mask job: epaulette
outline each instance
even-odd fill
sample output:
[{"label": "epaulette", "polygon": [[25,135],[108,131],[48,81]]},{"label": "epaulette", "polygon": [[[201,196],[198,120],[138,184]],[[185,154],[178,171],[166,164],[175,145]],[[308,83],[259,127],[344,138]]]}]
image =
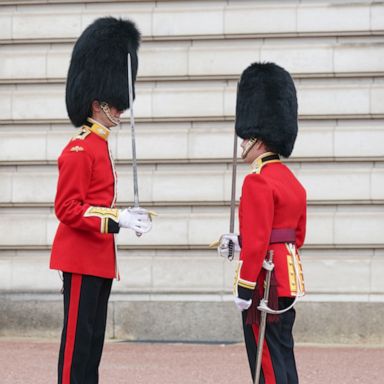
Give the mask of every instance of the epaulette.
[{"label": "epaulette", "polygon": [[259,166],[261,167],[256,167],[251,169],[250,174],[260,174],[261,172],[261,168],[263,167]]},{"label": "epaulette", "polygon": [[91,132],[88,128],[83,126],[80,130],[80,131],[76,133],[77,134],[72,137],[71,141],[78,140],[84,140]]}]

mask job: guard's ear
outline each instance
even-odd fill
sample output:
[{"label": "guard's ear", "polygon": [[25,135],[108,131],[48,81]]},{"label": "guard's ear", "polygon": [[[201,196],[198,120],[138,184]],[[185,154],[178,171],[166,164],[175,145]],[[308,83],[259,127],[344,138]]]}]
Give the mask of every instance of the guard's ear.
[{"label": "guard's ear", "polygon": [[100,102],[97,100],[93,100],[91,105],[92,111],[92,113],[96,112],[100,112],[101,110]]}]

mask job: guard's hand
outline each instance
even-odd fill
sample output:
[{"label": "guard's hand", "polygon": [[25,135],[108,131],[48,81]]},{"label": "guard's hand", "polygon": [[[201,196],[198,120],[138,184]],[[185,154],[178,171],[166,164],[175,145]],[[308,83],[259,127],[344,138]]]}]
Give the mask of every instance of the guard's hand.
[{"label": "guard's hand", "polygon": [[[240,252],[241,249],[239,244],[238,235],[231,233],[229,234],[224,234],[220,237],[219,242],[217,249],[219,256],[221,256],[227,258],[232,259],[234,255],[234,252]],[[230,245],[232,248],[232,253],[231,255],[230,249]]]},{"label": "guard's hand", "polygon": [[133,207],[135,208],[130,208],[119,210],[119,227],[131,229],[135,232],[141,234],[146,233],[150,231],[152,227],[152,213],[147,210],[143,208],[137,207]]},{"label": "guard's hand", "polygon": [[234,299],[235,304],[238,310],[242,311],[246,310],[250,307],[252,303],[252,299],[249,300],[245,300],[235,296]]}]

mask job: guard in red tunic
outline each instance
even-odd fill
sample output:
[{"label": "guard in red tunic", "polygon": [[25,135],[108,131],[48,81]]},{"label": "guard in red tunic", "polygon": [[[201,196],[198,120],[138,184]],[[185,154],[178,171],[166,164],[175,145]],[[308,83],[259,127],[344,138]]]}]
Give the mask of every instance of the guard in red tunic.
[{"label": "guard in red tunic", "polygon": [[254,63],[243,72],[238,89],[236,113],[236,134],[242,138],[243,160],[251,165],[251,173],[245,177],[242,188],[239,210],[240,235],[230,234],[221,236],[219,252],[226,255],[231,242],[240,253],[239,262],[234,284],[235,302],[242,314],[244,334],[251,374],[255,381],[255,366],[260,314],[257,308],[264,293],[264,284],[266,273],[263,267],[263,262],[270,251],[274,253],[271,288],[268,305],[272,307],[267,322],[261,365],[261,376],[260,383],[271,384],[297,384],[298,380],[293,348],[294,344],[292,333],[295,317],[294,305],[296,298],[304,294],[304,284],[300,259],[298,252],[304,242],[306,227],[306,191],[286,165],[281,162],[280,156],[289,157],[293,149],[297,133],[297,102],[295,86],[289,73],[282,68],[272,63]]},{"label": "guard in red tunic", "polygon": [[115,235],[122,228],[128,228],[138,233],[148,232],[151,228],[151,219],[147,210],[140,208],[129,208],[122,210],[116,209],[117,182],[116,173],[108,142],[111,128],[119,124],[122,112],[129,108],[127,54],[131,54],[133,79],[136,78],[138,62],[137,54],[140,38],[139,32],[131,21],[109,18],[102,18],[97,20],[86,29],[75,44],[69,69],[66,90],[66,102],[68,114],[74,126],[82,128],[67,144],[58,160],[59,176],[55,201],[55,213],[60,222],[52,248],[50,267],[63,272],[64,320],[58,364],[58,384],[98,384],[98,369],[103,348],[109,296],[113,279],[118,277]]}]

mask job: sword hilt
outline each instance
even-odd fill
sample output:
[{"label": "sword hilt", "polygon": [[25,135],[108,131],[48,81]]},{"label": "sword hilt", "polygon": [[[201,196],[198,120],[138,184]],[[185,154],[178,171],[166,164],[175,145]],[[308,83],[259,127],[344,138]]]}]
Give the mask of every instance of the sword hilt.
[{"label": "sword hilt", "polygon": [[227,257],[229,261],[232,261],[234,258],[234,245],[233,241],[230,240],[228,246],[228,257]]},{"label": "sword hilt", "polygon": [[[139,208],[138,201],[135,201],[134,204],[134,208]],[[135,233],[137,237],[141,237],[142,235],[143,234],[139,232],[135,232]]]}]

